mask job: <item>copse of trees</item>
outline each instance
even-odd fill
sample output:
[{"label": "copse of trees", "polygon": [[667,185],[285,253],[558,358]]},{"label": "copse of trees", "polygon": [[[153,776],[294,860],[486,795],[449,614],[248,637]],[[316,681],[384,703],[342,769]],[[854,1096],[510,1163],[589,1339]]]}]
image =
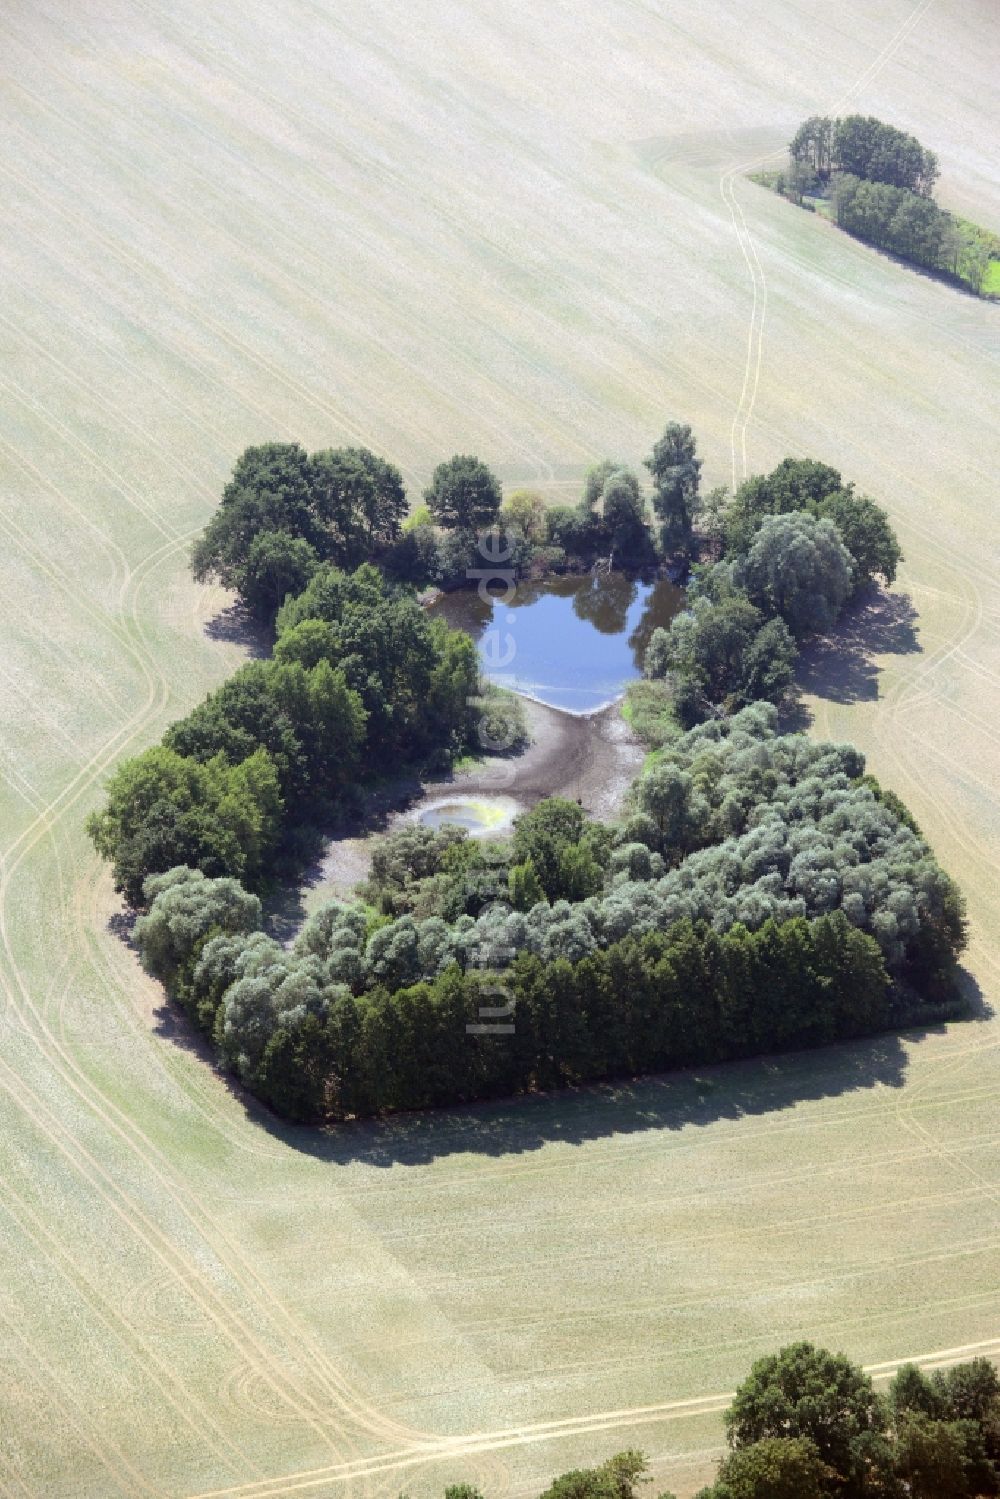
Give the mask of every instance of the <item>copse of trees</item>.
[{"label": "copse of trees", "polygon": [[349,575],[327,563],[316,568],[306,590],[279,611],[274,658],[246,665],[186,717],[169,727],[162,744],[120,765],[108,785],[106,804],[87,823],[97,850],[113,863],[116,886],[134,906],[142,903],[145,877],[184,863],[213,876],[235,875],[257,889],[273,874],[280,856],[294,844],[295,829],[309,830],[332,814],[338,798],[361,776],[436,751],[457,753],[472,733],[480,673],[474,644],[467,635],[428,617],[412,598],[397,591],[368,564]]},{"label": "copse of trees", "polygon": [[822,1499],[833,1495],[848,1499],[978,1499],[1000,1494],[1000,1378],[990,1360],[980,1358],[926,1375],[914,1365],[901,1366],[885,1395],[877,1392],[869,1375],[845,1357],[802,1341],[756,1361],[725,1416],[730,1454],[721,1462],[717,1481],[696,1499]]},{"label": "copse of trees", "polygon": [[[982,1357],[927,1376],[913,1364],[901,1367],[885,1395],[876,1391],[869,1376],[844,1356],[800,1342],[756,1362],[725,1416],[730,1451],[721,1461],[715,1483],[699,1492],[695,1499],[908,1499],[986,1499],[1000,1492],[1000,1380],[992,1363]],[[642,1452],[627,1449],[593,1468],[572,1470],[554,1479],[540,1499],[636,1499],[638,1484],[648,1483],[648,1460]],[[481,1493],[466,1483],[445,1488],[444,1499],[485,1499]]]},{"label": "copse of trees", "polygon": [[850,555],[855,593],[877,578],[887,585],[893,584],[902,553],[885,511],[872,498],[857,494],[853,484],[845,483],[839,471],[817,460],[786,458],[770,474],[754,476],[744,482],[722,512],[721,526],[723,555],[729,559],[747,555],[766,517],[801,512],[833,522]]},{"label": "copse of trees", "polygon": [[[671,745],[638,782],[625,820],[614,828],[590,822],[576,803],[552,797],[518,819],[510,844],[482,844],[456,829],[401,828],[375,849],[366,906],[333,902],[308,921],[292,949],[282,948],[259,931],[259,910],[231,880],[211,881],[184,869],[146,884],[150,912],[136,926],[136,940],[144,961],[215,1040],[223,1063],[277,1110],[308,1120],[423,1107],[830,1041],[883,1029],[895,1019],[931,1014],[955,1003],[955,962],[965,940],[961,899],[918,834],[864,775],[863,759],[854,749],[775,734],[773,713],[758,704],[733,718],[702,725]],[[516,1038],[478,1044],[464,1029],[497,986],[511,1005]]]},{"label": "copse of trees", "polygon": [[957,277],[978,294],[982,291],[992,260],[1000,260],[1000,236],[940,209],[931,199],[938,174],[938,159],[912,136],[870,116],[854,115],[835,120],[815,115],[801,124],[790,145],[790,172],[764,175],[760,178],[800,204],[809,196],[816,198],[832,197],[837,224],[848,233],[919,265]]},{"label": "copse of trees", "polygon": [[852,115],[837,119],[812,116],[799,127],[789,147],[792,160],[806,166],[821,179],[828,179],[834,170],[926,196],[931,194],[938,175],[938,162],[934,153],[923,148],[915,137],[871,116]]},{"label": "copse of trees", "polygon": [[670,422],[646,463],[653,477],[653,505],[660,531],[654,537],[640,480],[626,464],[606,458],[588,472],[579,504],[547,508],[539,494],[518,490],[505,504],[499,479],[479,457],[460,453],[436,466],[419,508],[410,517],[400,470],[366,448],[329,449],[309,454],[299,443],[269,443],[248,447],[238,460],[218,508],[192,550],[192,568],[197,581],[214,578],[234,591],[245,610],[268,630],[287,599],[299,596],[324,566],[350,571],[372,561],[396,581],[458,587],[485,564],[480,545],[482,532],[493,531],[489,551],[517,576],[591,566],[599,557],[632,571],[654,565],[659,554],[685,559],[693,553],[700,467],[690,427]]},{"label": "copse of trees", "polygon": [[694,598],[689,609],[677,616],[669,629],[659,627],[653,632],[645,655],[644,670],[652,680],[669,676],[675,681],[673,701],[676,714],[683,727],[690,727],[717,712],[732,713],[758,700],[780,704],[793,680],[797,653],[796,644],[782,618],[768,619],[741,590],[732,589],[717,601],[703,595]]},{"label": "copse of trees", "polygon": [[270,624],[286,596],[300,592],[320,564],[328,561],[348,568],[397,539],[408,504],[399,470],[366,448],[345,448],[308,454],[299,443],[269,443],[247,448],[237,462],[219,506],[192,550],[192,569],[198,582],[213,577],[235,592],[246,609],[263,624]]},{"label": "copse of trees", "polygon": [[709,546],[722,556],[715,564],[695,567],[688,593],[689,607],[651,637],[643,668],[648,678],[670,681],[676,717],[685,728],[719,713],[731,713],[757,699],[780,703],[792,680],[797,654],[795,639],[831,628],[847,600],[877,579],[892,584],[902,553],[885,511],[867,496],[858,495],[836,469],[811,459],[785,459],[769,474],[746,479],[729,502],[723,493],[713,497]]},{"label": "copse of trees", "polygon": [[[417,932],[411,917],[374,931],[365,958],[375,985],[356,994],[343,975],[352,973],[364,914],[338,913],[321,936],[312,930],[290,952],[262,934],[198,936],[185,959],[156,970],[148,954],[148,938],[162,925],[155,900],[136,939],[144,959],[215,1041],[222,1063],[277,1112],[302,1121],[359,1117],[501,1096],[826,1041],[881,1029],[888,1013],[888,977],[876,944],[839,915],[766,924],[755,933],[738,926],[723,934],[687,921],[572,958],[520,953],[503,975],[502,991],[494,974],[451,961],[432,980],[415,977],[434,938],[445,941],[444,922]],[[501,993],[514,1030],[501,1038],[468,1033]]]},{"label": "copse of trees", "polygon": [[927,268],[952,269],[960,252],[960,240],[951,217],[928,198],[879,182],[870,182],[848,173],[838,175],[832,195],[837,225],[860,239]]}]

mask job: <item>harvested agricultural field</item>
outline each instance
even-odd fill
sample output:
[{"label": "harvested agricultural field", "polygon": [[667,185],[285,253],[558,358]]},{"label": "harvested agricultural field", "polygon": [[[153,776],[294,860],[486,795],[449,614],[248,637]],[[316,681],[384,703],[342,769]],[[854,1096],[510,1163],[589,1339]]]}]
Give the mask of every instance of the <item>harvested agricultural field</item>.
[{"label": "harvested agricultural field", "polygon": [[[37,0],[0,16],[4,189],[0,530],[4,537],[0,914],[0,1334],[4,1363],[0,1491],[59,1499],[432,1495],[446,1482],[478,1482],[490,1498],[536,1495],[550,1475],[632,1445],[650,1452],[659,1484],[688,1494],[712,1470],[726,1397],[756,1354],[806,1336],[884,1371],[913,1356],[1000,1351],[998,1093],[1000,1081],[1000,782],[998,778],[1000,309],[902,267],[746,180],[808,113],[851,106],[916,131],[942,158],[941,202],[1000,232],[991,99],[1000,47],[990,0],[846,0],[833,17],[808,0],[514,4],[284,0],[246,4]],[[225,594],[192,584],[186,557],[242,447],[268,439],[367,444],[399,462],[415,495],[441,457],[473,451],[513,482],[575,498],[584,467],[608,452],[637,463],[670,416],[694,425],[710,487],[803,453],[835,464],[888,507],[907,556],[895,596],[806,663],[814,731],[860,744],[879,778],[902,795],[970,903],[973,1022],[680,1077],[317,1134],[277,1125],[226,1085],[120,939],[117,898],[82,829],[112,766],[155,740],[253,648],[233,627]]]}]

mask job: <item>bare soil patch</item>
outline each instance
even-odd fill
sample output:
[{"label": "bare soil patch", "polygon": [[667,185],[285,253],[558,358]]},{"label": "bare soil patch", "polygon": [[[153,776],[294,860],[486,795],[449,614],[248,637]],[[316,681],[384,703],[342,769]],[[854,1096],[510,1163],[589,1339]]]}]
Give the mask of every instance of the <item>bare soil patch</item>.
[{"label": "bare soil patch", "polygon": [[372,837],[390,830],[418,800],[443,795],[506,794],[528,807],[549,796],[562,796],[579,801],[590,815],[605,821],[617,816],[629,786],[641,767],[645,751],[621,716],[619,703],[613,703],[591,715],[573,715],[532,700],[524,700],[531,741],[520,755],[486,760],[437,779],[423,781],[413,776],[384,784],[371,794],[361,826],[332,841],[310,880],[311,894],[306,903],[310,908],[319,900],[348,895],[356,884],[368,877]]}]

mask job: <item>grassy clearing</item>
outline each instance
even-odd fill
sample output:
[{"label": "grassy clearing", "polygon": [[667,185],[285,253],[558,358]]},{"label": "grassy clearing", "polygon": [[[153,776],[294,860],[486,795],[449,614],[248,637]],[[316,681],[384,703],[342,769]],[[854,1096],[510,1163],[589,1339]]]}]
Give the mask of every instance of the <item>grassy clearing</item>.
[{"label": "grassy clearing", "polygon": [[498,1495],[537,1493],[548,1474],[634,1442],[652,1451],[661,1481],[685,1492],[710,1464],[722,1401],[755,1352],[806,1335],[870,1363],[996,1338],[997,1029],[990,1023],[764,1064],[604,1093],[349,1131],[327,1145],[256,1118],[210,1073],[106,923],[115,903],[80,829],[115,759],[152,741],[241,658],[216,594],[190,585],[185,556],[241,446],[274,435],[316,446],[362,440],[401,461],[415,486],[451,451],[477,451],[513,482],[575,495],[584,465],[609,451],[636,462],[669,414],[695,424],[711,485],[801,451],[832,461],[889,504],[908,555],[903,581],[919,611],[920,653],[878,652],[881,676],[815,696],[816,730],[861,742],[882,782],[900,791],[971,900],[974,974],[987,999],[998,997],[997,586],[996,439],[980,415],[999,406],[994,309],[928,282],[725,174],[783,141],[802,115],[858,83],[857,105],[920,130],[949,165],[951,201],[978,220],[1000,225],[1000,191],[975,102],[989,97],[998,44],[985,16],[850,4],[832,33],[802,0],[706,7],[700,41],[687,10],[457,6],[151,4],[128,12],[15,7],[2,20],[7,203],[0,451],[4,556],[2,971],[0,1305],[5,1352],[3,1486],[49,1496],[276,1494],[304,1472],[303,1494],[428,1494],[462,1476]]}]

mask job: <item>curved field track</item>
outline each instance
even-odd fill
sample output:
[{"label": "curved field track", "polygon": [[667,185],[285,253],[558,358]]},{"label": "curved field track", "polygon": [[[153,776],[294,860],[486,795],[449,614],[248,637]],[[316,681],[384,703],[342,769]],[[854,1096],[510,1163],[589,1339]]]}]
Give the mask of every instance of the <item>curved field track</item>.
[{"label": "curved field track", "polygon": [[428,1494],[465,1477],[496,1498],[537,1493],[548,1475],[629,1444],[646,1447],[664,1484],[688,1493],[712,1467],[725,1397],[753,1355],[795,1336],[824,1340],[886,1373],[900,1358],[999,1348],[1000,1167],[995,1020],[624,1088],[345,1130],[326,1140],[258,1119],[216,1076],[108,925],[117,904],[80,828],[108,772],[233,669],[242,651],[217,621],[226,599],[189,581],[185,554],[243,444],[276,436],[321,445],[363,441],[398,458],[415,488],[452,451],[476,451],[513,480],[572,495],[584,465],[608,451],[637,462],[668,415],[693,422],[714,484],[797,451],[832,461],[891,506],[907,552],[901,590],[808,664],[816,730],[858,740],[878,775],[901,792],[970,897],[971,973],[986,1006],[1000,997],[998,440],[1000,311],[901,268],[751,185],[743,174],[816,108],[858,106],[916,131],[942,156],[944,200],[1000,230],[994,122],[982,113],[1000,66],[993,0],[847,0],[832,12],[810,1],[518,0],[497,9],[472,0],[282,0],[233,6],[217,0],[34,0],[0,14],[4,295],[0,311],[0,531],[4,546],[0,893],[0,1494],[72,1499]]}]

